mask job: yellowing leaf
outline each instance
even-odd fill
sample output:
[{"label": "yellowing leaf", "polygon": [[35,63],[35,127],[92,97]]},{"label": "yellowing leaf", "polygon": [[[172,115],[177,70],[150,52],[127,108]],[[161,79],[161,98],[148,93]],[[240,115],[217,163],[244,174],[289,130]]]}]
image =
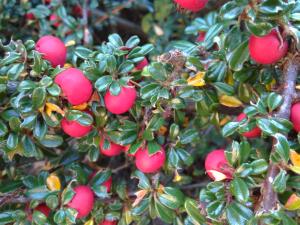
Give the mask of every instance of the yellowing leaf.
[{"label": "yellowing leaf", "polygon": [[70,40],[64,45],[67,47],[72,46],[76,44],[75,40]]},{"label": "yellowing leaf", "polygon": [[290,157],[291,161],[294,166],[300,166],[300,153],[299,155],[296,151],[292,150],[290,152]]},{"label": "yellowing leaf", "polygon": [[213,176],[215,179],[215,181],[221,181],[226,179],[228,177],[226,175],[222,173],[215,170],[209,170],[206,172],[210,172]]},{"label": "yellowing leaf", "polygon": [[187,80],[188,85],[193,86],[201,87],[205,85],[205,79],[204,81],[205,73],[206,72],[198,72],[195,76],[191,77],[190,76]]},{"label": "yellowing leaf", "polygon": [[300,174],[300,166],[297,166],[289,165],[289,168],[294,172],[298,174]]},{"label": "yellowing leaf", "polygon": [[164,135],[166,134],[167,130],[168,129],[164,126],[161,126],[158,131],[159,134],[163,136]]},{"label": "yellowing leaf", "polygon": [[68,69],[68,68],[72,68],[72,64],[68,63],[64,64],[63,68]]},{"label": "yellowing leaf", "polygon": [[125,216],[126,225],[127,224],[131,224],[132,222],[132,217],[131,212],[126,206],[125,209],[123,213]]},{"label": "yellowing leaf", "polygon": [[164,33],[163,29],[159,26],[155,24],[154,25],[153,27],[155,32],[157,36],[162,36]]},{"label": "yellowing leaf", "polygon": [[11,160],[12,160],[15,155],[17,154],[21,156],[23,156],[24,151],[23,147],[19,144],[15,149],[8,152],[7,151],[7,155],[10,161]]},{"label": "yellowing leaf", "polygon": [[134,207],[136,206],[142,201],[146,194],[148,194],[148,190],[142,189],[144,190],[137,191],[135,194],[137,197],[133,203],[132,206]]},{"label": "yellowing leaf", "polygon": [[184,128],[188,127],[189,123],[189,118],[187,117],[185,117],[183,122],[183,126]]},{"label": "yellowing leaf", "polygon": [[83,104],[72,106],[72,109],[79,110],[85,110],[87,108],[88,104],[87,103],[83,103]]},{"label": "yellowing leaf", "polygon": [[229,107],[239,107],[243,105],[243,104],[240,100],[233,96],[223,95],[219,97],[219,100],[221,104],[226,106]]},{"label": "yellowing leaf", "polygon": [[94,221],[92,217],[91,219],[90,219],[83,224],[85,225],[94,225]]},{"label": "yellowing leaf", "polygon": [[230,71],[230,74],[229,72],[226,78],[226,83],[232,86],[233,84],[234,86],[234,82],[233,75]]},{"label": "yellowing leaf", "polygon": [[270,83],[266,85],[266,89],[269,91],[271,91],[274,86],[275,86],[276,82],[277,81],[273,78],[271,82]]},{"label": "yellowing leaf", "polygon": [[65,114],[65,112],[58,106],[52,103],[47,102],[46,105],[46,112],[49,117],[51,117],[52,112],[54,111],[62,115],[63,117]]},{"label": "yellowing leaf", "polygon": [[300,90],[300,85],[296,85],[296,89],[299,90]]},{"label": "yellowing leaf", "polygon": [[46,181],[48,189],[52,191],[59,191],[61,188],[61,184],[60,180],[58,176],[54,174],[50,174],[52,175],[49,175]]},{"label": "yellowing leaf", "polygon": [[173,181],[174,182],[180,182],[182,180],[182,176],[179,174],[177,170],[175,171],[175,175]]},{"label": "yellowing leaf", "polygon": [[221,120],[219,124],[220,126],[224,126],[226,124],[228,124],[226,123],[230,121],[230,120],[228,116],[227,116]]},{"label": "yellowing leaf", "polygon": [[295,194],[292,194],[289,198],[285,205],[285,208],[288,210],[295,210],[300,209],[300,197]]}]

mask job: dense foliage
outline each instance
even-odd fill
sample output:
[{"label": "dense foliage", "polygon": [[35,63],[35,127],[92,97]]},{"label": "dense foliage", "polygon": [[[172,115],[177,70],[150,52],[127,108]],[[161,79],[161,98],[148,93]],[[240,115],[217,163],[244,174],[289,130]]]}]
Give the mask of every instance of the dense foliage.
[{"label": "dense foliage", "polygon": [[56,0],[12,1],[0,0],[0,172],[0,224],[82,224],[89,225],[164,224],[189,225],[196,224],[237,225],[256,224],[295,225],[300,223],[300,107],[298,90],[300,25],[300,0],[235,0],[231,1],[195,0],[144,0],[110,1],[80,0],[64,1]]}]

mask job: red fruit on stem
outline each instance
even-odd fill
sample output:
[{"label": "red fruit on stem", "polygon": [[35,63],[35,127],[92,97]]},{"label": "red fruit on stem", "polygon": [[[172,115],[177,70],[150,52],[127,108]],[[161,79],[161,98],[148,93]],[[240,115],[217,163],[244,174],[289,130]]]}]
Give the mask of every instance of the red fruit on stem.
[{"label": "red fruit on stem", "polygon": [[104,149],[104,139],[103,137],[100,143],[100,151],[102,154],[107,156],[110,157],[119,155],[123,150],[124,148],[124,146],[119,145],[113,142],[110,142],[110,147],[108,149]]},{"label": "red fruit on stem", "polygon": [[144,59],[135,66],[135,69],[138,70],[144,70],[142,69],[148,65],[148,61],[146,57],[144,57]]},{"label": "red fruit on stem", "polygon": [[34,20],[35,19],[35,15],[32,13],[27,13],[25,16],[27,20]]},{"label": "red fruit on stem", "polygon": [[99,225],[117,225],[117,221],[115,220],[109,220],[105,219],[105,220],[98,224]]},{"label": "red fruit on stem", "polygon": [[180,7],[193,12],[197,12],[204,8],[206,5],[208,1],[209,0],[174,0]]},{"label": "red fruit on stem", "polygon": [[78,214],[77,213],[77,218],[82,218],[86,216],[90,213],[93,208],[94,204],[94,194],[91,188],[87,186],[83,185],[79,185],[81,186],[78,186],[73,189],[75,193],[75,194],[70,202],[66,205],[69,205],[67,206],[76,210],[77,210]]},{"label": "red fruit on stem", "polygon": [[110,192],[111,191],[112,183],[112,177],[109,177],[106,181],[101,184],[105,187],[106,187],[107,192]]},{"label": "red fruit on stem", "polygon": [[85,126],[80,124],[79,122],[75,121],[70,121],[65,118],[63,118],[61,122],[61,126],[64,132],[70,136],[75,138],[79,138],[82,137],[86,135],[92,130],[92,126]]},{"label": "red fruit on stem", "polygon": [[44,59],[49,61],[53,67],[55,67],[59,65],[62,67],[65,63],[66,62],[67,50],[63,42],[58,38],[50,35],[47,35],[42,37],[37,41],[35,49],[40,53],[42,54]]},{"label": "red fruit on stem", "polygon": [[253,35],[250,36],[249,43],[249,47],[250,57],[256,62],[262,64],[271,64],[275,63],[285,56],[288,50],[288,43],[285,39],[281,45],[281,43],[277,33],[275,29],[273,29],[270,33],[262,37],[258,37]]},{"label": "red fruit on stem", "polygon": [[50,4],[51,2],[51,0],[45,0],[46,5],[47,4]]},{"label": "red fruit on stem", "polygon": [[55,14],[51,14],[49,18],[50,21],[53,26],[57,28],[58,27],[61,25],[60,18]]},{"label": "red fruit on stem", "polygon": [[59,85],[64,95],[70,104],[75,105],[79,105],[88,102],[92,95],[93,89],[91,82],[88,79],[83,73],[81,70],[74,68],[69,68],[58,74],[55,78],[55,83]]},{"label": "red fruit on stem", "polygon": [[223,149],[217,149],[215,150],[214,150],[208,154],[205,160],[205,168],[206,172],[209,176],[211,178],[214,180],[220,180],[218,176],[221,176],[225,178],[226,179],[232,179],[232,170],[228,163],[228,162],[225,156],[225,150]]},{"label": "red fruit on stem", "polygon": [[[255,127],[251,130],[243,133],[242,135],[245,137],[250,138],[255,138],[261,136],[261,130],[260,128],[256,126],[257,127]],[[240,113],[242,114],[239,114],[236,120],[239,122],[248,117],[247,116],[245,113]]]},{"label": "red fruit on stem", "polygon": [[205,39],[206,32],[202,31],[200,31],[196,40],[198,42],[203,42]]},{"label": "red fruit on stem", "polygon": [[293,105],[291,108],[291,112],[290,119],[293,125],[295,131],[300,132],[300,102],[298,102],[294,104]]},{"label": "red fruit on stem", "polygon": [[140,149],[136,152],[135,157],[135,162],[136,166],[141,172],[146,173],[154,173],[160,170],[160,169],[164,164],[166,157],[165,150],[162,148],[157,152],[152,155],[151,156],[148,152],[148,150],[147,148],[145,149]]},{"label": "red fruit on stem", "polygon": [[136,90],[134,86],[128,86],[126,87],[122,86],[119,95],[115,96],[111,94],[109,90],[106,93],[104,97],[104,99],[105,105],[108,111],[114,114],[122,114],[130,110],[130,109],[135,103],[136,97],[137,95]]},{"label": "red fruit on stem", "polygon": [[51,211],[51,209],[44,203],[40,204],[33,210],[41,211],[39,212],[43,213],[46,217],[48,217]]}]

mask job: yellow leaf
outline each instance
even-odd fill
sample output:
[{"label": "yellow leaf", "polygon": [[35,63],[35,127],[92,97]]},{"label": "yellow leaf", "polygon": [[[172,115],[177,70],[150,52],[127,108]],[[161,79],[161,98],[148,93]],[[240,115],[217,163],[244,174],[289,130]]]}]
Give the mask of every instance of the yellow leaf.
[{"label": "yellow leaf", "polygon": [[233,75],[230,71],[230,74],[229,72],[226,78],[226,83],[232,86],[233,84],[234,86],[234,82]]},{"label": "yellow leaf", "polygon": [[297,166],[289,165],[289,168],[295,173],[300,174],[300,166]]},{"label": "yellow leaf", "polygon": [[127,209],[129,208],[125,207],[125,209],[123,213],[125,216],[126,225],[127,224],[131,224],[132,222],[132,218],[131,211]]},{"label": "yellow leaf", "polygon": [[72,46],[76,44],[75,40],[70,40],[64,45],[67,47]]},{"label": "yellow leaf", "polygon": [[136,206],[142,201],[146,194],[148,194],[148,190],[143,189],[141,190],[136,192],[135,194],[137,197],[133,203],[132,206],[134,207]]},{"label": "yellow leaf", "polygon": [[267,91],[271,91],[275,85],[276,84],[276,80],[273,78],[271,82],[268,84],[266,86]]},{"label": "yellow leaf", "polygon": [[91,219],[90,219],[83,224],[85,225],[94,225],[94,221],[92,217]]},{"label": "yellow leaf", "polygon": [[295,210],[300,209],[300,197],[295,194],[292,194],[289,198],[285,205],[285,208],[288,210]]},{"label": "yellow leaf", "polygon": [[63,68],[68,69],[68,68],[72,68],[72,64],[68,63],[65,63],[63,67]]},{"label": "yellow leaf", "polygon": [[50,174],[47,179],[46,181],[48,189],[52,191],[59,191],[61,188],[61,184],[60,180],[58,176],[54,174]]},{"label": "yellow leaf", "polygon": [[201,87],[205,85],[205,79],[204,81],[205,73],[206,72],[198,72],[195,76],[191,77],[190,76],[187,80],[188,85],[193,86]]},{"label": "yellow leaf", "polygon": [[296,89],[299,90],[300,90],[300,85],[296,85]]},{"label": "yellow leaf", "polygon": [[215,179],[215,181],[221,181],[226,179],[228,177],[226,175],[222,173],[215,170],[209,170],[206,172],[210,172],[213,176]]},{"label": "yellow leaf", "polygon": [[19,144],[15,149],[10,151],[6,153],[8,158],[10,159],[8,160],[12,160],[15,155],[17,154],[21,156],[23,156],[24,151],[22,146]]},{"label": "yellow leaf", "polygon": [[299,166],[300,168],[300,153],[299,155],[296,151],[292,150],[290,152],[290,158],[293,165],[298,167]]},{"label": "yellow leaf", "polygon": [[46,112],[49,117],[50,117],[53,111],[54,111],[62,115],[63,117],[65,114],[65,113],[60,107],[55,104],[47,102],[45,105],[46,105]]},{"label": "yellow leaf", "polygon": [[175,171],[175,175],[173,179],[173,182],[180,182],[182,180],[182,176],[179,174],[177,170]]},{"label": "yellow leaf", "polygon": [[226,123],[230,121],[230,118],[227,116],[221,120],[219,124],[220,126],[224,126],[226,124],[228,124]]},{"label": "yellow leaf", "polygon": [[87,108],[88,104],[87,103],[83,103],[83,104],[72,106],[72,109],[79,110],[85,110]]},{"label": "yellow leaf", "polygon": [[159,134],[163,136],[164,135],[166,134],[167,130],[168,129],[164,126],[161,126],[158,131]]},{"label": "yellow leaf", "polygon": [[233,96],[232,96],[223,95],[219,97],[219,100],[221,104],[226,106],[229,107],[239,107],[243,105],[243,104],[240,100]]},{"label": "yellow leaf", "polygon": [[159,26],[155,24],[154,23],[154,27],[153,27],[155,32],[157,36],[162,36],[164,33],[163,29]]},{"label": "yellow leaf", "polygon": [[185,117],[183,122],[183,126],[184,128],[188,127],[189,123],[189,117]]}]

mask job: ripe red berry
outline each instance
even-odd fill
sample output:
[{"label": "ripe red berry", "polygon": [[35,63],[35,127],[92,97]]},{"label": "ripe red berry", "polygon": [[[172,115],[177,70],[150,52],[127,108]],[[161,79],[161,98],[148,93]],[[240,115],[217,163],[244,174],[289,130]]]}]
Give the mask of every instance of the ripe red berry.
[{"label": "ripe red berry", "polygon": [[86,216],[90,213],[93,208],[94,204],[94,194],[91,188],[87,186],[81,185],[79,186],[78,186],[73,189],[75,193],[75,194],[72,199],[68,204],[68,207],[72,208],[76,210],[77,210],[78,214],[77,213],[77,218],[82,218]]},{"label": "ripe red berry", "polygon": [[197,12],[204,8],[206,5],[208,1],[209,0],[174,0],[180,7],[193,12]]},{"label": "ripe red berry", "polygon": [[225,156],[225,152],[224,149],[217,149],[215,150],[214,150],[208,154],[205,160],[205,169],[208,176],[214,180],[221,180],[222,178],[231,179],[232,177],[232,171]]},{"label": "ripe red berry", "polygon": [[293,125],[295,131],[300,132],[300,102],[298,102],[294,104],[293,105],[291,108],[291,112],[290,119]]},{"label": "ripe red berry", "polygon": [[205,39],[206,32],[202,31],[200,31],[196,40],[198,42],[203,42]]},{"label": "ripe red berry", "polygon": [[253,35],[250,36],[249,43],[249,47],[250,57],[256,62],[262,64],[271,64],[275,63],[285,56],[288,50],[288,42],[285,40],[283,41],[282,46],[276,30],[272,30],[270,33],[262,37],[258,37]]},{"label": "ripe red berry", "polygon": [[51,211],[51,209],[44,203],[40,204],[33,210],[41,211],[39,212],[43,213],[46,217],[48,217]]},{"label": "ripe red berry", "polygon": [[136,166],[141,172],[146,173],[154,173],[159,171],[160,169],[164,164],[166,157],[165,150],[162,148],[157,152],[155,154],[151,155],[148,153],[148,149],[147,148],[145,149],[140,149],[136,152],[135,157],[135,162]]},{"label": "ripe red berry", "polygon": [[[261,130],[260,128],[256,126],[257,127],[255,127],[251,130],[243,133],[242,135],[245,137],[250,138],[255,138],[260,136],[261,134]],[[245,113],[240,113],[242,114],[239,114],[236,120],[239,122],[248,117],[247,116]]]},{"label": "ripe red berry", "polygon": [[101,184],[105,187],[106,187],[107,192],[110,192],[111,191],[112,183],[112,177],[109,177],[106,181]]},{"label": "ripe red berry", "polygon": [[60,18],[55,14],[51,14],[49,18],[50,21],[53,26],[57,28],[58,27],[61,25]]},{"label": "ripe red berry", "polygon": [[82,72],[81,70],[74,68],[69,68],[58,74],[55,78],[55,83],[59,85],[62,90],[63,94],[71,105],[79,105],[88,102],[91,97],[93,90],[92,84],[91,83],[88,79]]},{"label": "ripe red berry", "polygon": [[102,154],[107,156],[110,157],[119,155],[123,150],[124,148],[124,146],[119,145],[113,142],[110,142],[110,145],[108,149],[104,149],[104,140],[102,137],[102,140],[100,142],[100,151]]},{"label": "ripe red berry", "polygon": [[111,94],[109,90],[106,93],[104,97],[104,99],[105,105],[108,111],[114,114],[122,114],[130,110],[130,108],[134,105],[136,98],[137,95],[136,90],[133,86],[128,86],[126,87],[122,86],[119,95],[115,96]]},{"label": "ripe red berry", "polygon": [[105,220],[99,223],[98,225],[117,225],[117,221],[115,220],[109,220],[105,219]]},{"label": "ripe red berry", "polygon": [[82,137],[86,135],[92,130],[92,126],[85,126],[80,124],[79,122],[75,121],[70,121],[65,118],[63,118],[61,122],[61,126],[64,132],[70,136],[75,138],[79,138]]},{"label": "ripe red berry", "polygon": [[34,20],[35,19],[35,15],[32,13],[26,13],[25,16],[27,20]]},{"label": "ripe red berry", "polygon": [[47,35],[42,37],[37,41],[35,49],[40,53],[42,54],[44,59],[49,61],[53,67],[55,67],[59,65],[62,67],[65,63],[66,62],[67,50],[63,42],[58,38],[50,35]]},{"label": "ripe red berry", "polygon": [[144,57],[144,59],[135,66],[135,69],[138,70],[144,70],[142,69],[148,65],[148,61],[146,57]]}]

